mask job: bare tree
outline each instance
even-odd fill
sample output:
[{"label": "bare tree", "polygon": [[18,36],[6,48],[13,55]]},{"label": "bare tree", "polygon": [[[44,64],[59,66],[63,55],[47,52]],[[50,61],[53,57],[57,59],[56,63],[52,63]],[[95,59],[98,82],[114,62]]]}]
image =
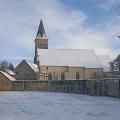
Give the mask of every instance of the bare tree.
[{"label": "bare tree", "polygon": [[120,74],[120,55],[118,55],[117,58],[110,63],[111,67],[111,72],[115,73]]},{"label": "bare tree", "polygon": [[1,71],[5,71],[6,69],[13,70],[14,70],[14,67],[12,63],[8,63],[5,59],[4,61],[1,61],[0,64],[0,69]]},{"label": "bare tree", "polygon": [[5,61],[2,61],[0,66],[0,70],[5,71],[7,68],[8,70],[8,62],[4,60]]}]

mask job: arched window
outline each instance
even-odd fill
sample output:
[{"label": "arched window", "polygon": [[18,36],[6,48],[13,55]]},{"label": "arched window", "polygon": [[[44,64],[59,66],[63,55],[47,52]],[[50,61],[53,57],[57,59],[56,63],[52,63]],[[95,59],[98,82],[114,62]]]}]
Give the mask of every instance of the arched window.
[{"label": "arched window", "polygon": [[48,78],[48,80],[52,80],[52,75],[49,71]]},{"label": "arched window", "polygon": [[80,79],[79,74],[77,71],[76,76],[76,80],[79,80]]},{"label": "arched window", "polygon": [[63,72],[61,74],[61,80],[65,80],[65,76]]}]

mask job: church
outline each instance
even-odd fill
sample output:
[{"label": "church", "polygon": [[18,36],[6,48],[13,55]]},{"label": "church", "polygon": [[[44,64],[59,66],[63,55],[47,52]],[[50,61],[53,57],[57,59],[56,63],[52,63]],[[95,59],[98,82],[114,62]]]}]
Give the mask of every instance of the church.
[{"label": "church", "polygon": [[41,20],[39,25],[37,34],[35,40],[35,48],[34,63],[31,63],[33,62],[27,60],[23,60],[15,69],[14,71],[16,75],[15,79],[16,78],[18,80],[82,80],[80,79],[84,80],[87,79],[87,80],[100,78],[104,77],[108,77],[109,75],[110,70],[110,66],[109,62],[111,62],[111,60],[109,56],[107,55],[96,55],[95,51],[90,49],[49,49],[48,38],[46,34],[42,20]]}]

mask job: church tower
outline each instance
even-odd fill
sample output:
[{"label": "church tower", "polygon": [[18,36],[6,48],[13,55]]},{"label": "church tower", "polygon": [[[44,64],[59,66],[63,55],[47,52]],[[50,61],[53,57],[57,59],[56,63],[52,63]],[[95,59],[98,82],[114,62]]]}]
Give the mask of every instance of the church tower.
[{"label": "church tower", "polygon": [[42,20],[41,19],[39,26],[37,34],[35,40],[35,54],[34,63],[38,64],[36,63],[38,63],[37,58],[38,56],[37,49],[48,49],[48,39],[46,35],[45,31]]}]

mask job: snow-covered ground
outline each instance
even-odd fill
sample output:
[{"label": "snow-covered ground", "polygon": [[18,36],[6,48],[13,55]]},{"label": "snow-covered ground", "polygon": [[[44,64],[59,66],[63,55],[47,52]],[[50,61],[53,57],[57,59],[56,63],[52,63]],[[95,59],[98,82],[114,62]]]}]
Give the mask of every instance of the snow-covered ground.
[{"label": "snow-covered ground", "polygon": [[76,94],[59,93],[43,92],[0,92],[0,120],[120,120],[120,100],[116,98],[106,97],[95,97],[86,95]]}]

